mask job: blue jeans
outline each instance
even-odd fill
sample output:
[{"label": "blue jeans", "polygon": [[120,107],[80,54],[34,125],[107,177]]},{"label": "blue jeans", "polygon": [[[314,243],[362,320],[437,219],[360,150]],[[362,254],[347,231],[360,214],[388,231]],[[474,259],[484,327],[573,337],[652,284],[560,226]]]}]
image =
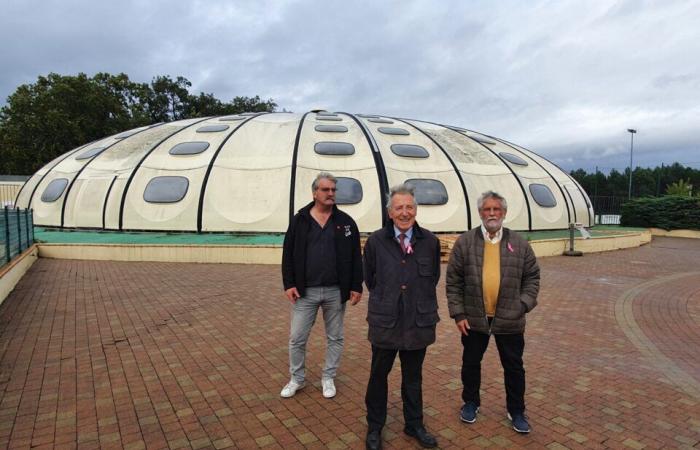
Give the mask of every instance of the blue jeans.
[{"label": "blue jeans", "polygon": [[303,383],[305,379],[305,362],[306,346],[311,329],[315,322],[319,306],[322,310],[327,340],[325,364],[322,374],[323,379],[334,379],[340,362],[344,342],[343,327],[344,314],[346,305],[341,300],[340,287],[334,286],[307,287],[305,295],[297,300],[293,306],[289,344],[290,372],[292,379],[298,383]]}]

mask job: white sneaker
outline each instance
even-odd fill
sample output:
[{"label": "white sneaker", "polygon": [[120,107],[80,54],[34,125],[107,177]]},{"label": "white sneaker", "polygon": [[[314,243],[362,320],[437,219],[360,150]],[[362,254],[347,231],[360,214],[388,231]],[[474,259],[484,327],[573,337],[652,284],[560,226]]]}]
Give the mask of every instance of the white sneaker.
[{"label": "white sneaker", "polygon": [[294,396],[298,390],[300,390],[306,386],[302,381],[301,385],[293,380],[290,380],[287,384],[282,390],[280,394],[282,398],[289,398]]},{"label": "white sneaker", "polygon": [[336,394],[336,389],[334,384],[334,380],[331,378],[327,378],[329,379],[322,379],[322,384],[323,396],[326,398],[333,398]]}]

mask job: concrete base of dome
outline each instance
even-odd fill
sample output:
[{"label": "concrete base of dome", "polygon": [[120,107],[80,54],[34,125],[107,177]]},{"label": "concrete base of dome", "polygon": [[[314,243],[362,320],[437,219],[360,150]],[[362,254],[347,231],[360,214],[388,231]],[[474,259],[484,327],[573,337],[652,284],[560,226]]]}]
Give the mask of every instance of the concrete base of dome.
[{"label": "concrete base of dome", "polygon": [[[280,245],[183,245],[137,244],[75,243],[40,243],[38,256],[47,258],[128,261],[188,262],[196,263],[263,264],[281,264],[282,249]],[[608,251],[645,245],[651,241],[651,234],[649,230],[639,230],[637,231],[623,231],[589,239],[575,238],[575,249],[587,253]],[[569,245],[569,238],[531,240],[531,244],[538,257],[562,255]],[[451,248],[458,235],[441,235],[443,262],[447,262]]]}]

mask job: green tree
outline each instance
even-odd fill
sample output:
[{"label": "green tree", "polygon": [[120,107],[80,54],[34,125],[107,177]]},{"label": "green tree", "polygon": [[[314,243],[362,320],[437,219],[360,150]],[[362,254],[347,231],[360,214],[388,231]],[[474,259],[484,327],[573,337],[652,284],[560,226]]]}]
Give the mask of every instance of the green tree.
[{"label": "green tree", "polygon": [[688,197],[692,196],[693,189],[693,185],[687,180],[681,179],[667,186],[666,190],[666,194],[669,195],[683,196]]},{"label": "green tree", "polygon": [[64,76],[52,73],[45,77],[40,75],[36,83],[21,86],[8,98],[7,105],[0,110],[0,157],[2,173],[30,174],[47,162],[68,150],[85,143],[139,125],[133,119],[133,112],[129,110],[128,101],[116,93],[130,89],[127,75],[121,74],[116,76],[97,74],[98,80],[92,79],[81,73],[76,76]]},{"label": "green tree", "polygon": [[31,174],[54,158],[77,146],[126,130],[158,122],[165,122],[193,117],[200,117],[247,112],[275,111],[277,104],[271,99],[263,101],[258,97],[235,97],[231,102],[225,103],[208,94],[190,95],[191,82],[180,75],[174,79],[167,75],[154,77],[150,84],[133,82],[126,74],[113,75],[101,72],[90,78],[84,72],[74,76],[51,73],[46,76],[39,76],[36,83],[21,85],[8,97],[6,105],[0,109],[0,174]]},{"label": "green tree", "polygon": [[191,86],[191,82],[184,77],[178,76],[175,80],[171,79],[169,75],[164,76],[158,76],[153,79],[150,85],[151,89],[145,100],[150,116],[152,122],[167,122],[186,118],[189,107],[190,99],[190,95],[188,90]]}]

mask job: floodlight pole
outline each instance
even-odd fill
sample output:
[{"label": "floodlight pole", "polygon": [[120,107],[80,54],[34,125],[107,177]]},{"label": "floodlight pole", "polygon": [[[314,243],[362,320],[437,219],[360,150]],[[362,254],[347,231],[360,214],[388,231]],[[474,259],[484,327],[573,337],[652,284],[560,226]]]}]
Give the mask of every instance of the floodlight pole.
[{"label": "floodlight pole", "polygon": [[629,183],[628,199],[631,199],[632,187],[632,181],[633,159],[633,140],[634,134],[638,131],[635,129],[630,129],[632,128],[626,130],[631,134],[630,154]]}]

